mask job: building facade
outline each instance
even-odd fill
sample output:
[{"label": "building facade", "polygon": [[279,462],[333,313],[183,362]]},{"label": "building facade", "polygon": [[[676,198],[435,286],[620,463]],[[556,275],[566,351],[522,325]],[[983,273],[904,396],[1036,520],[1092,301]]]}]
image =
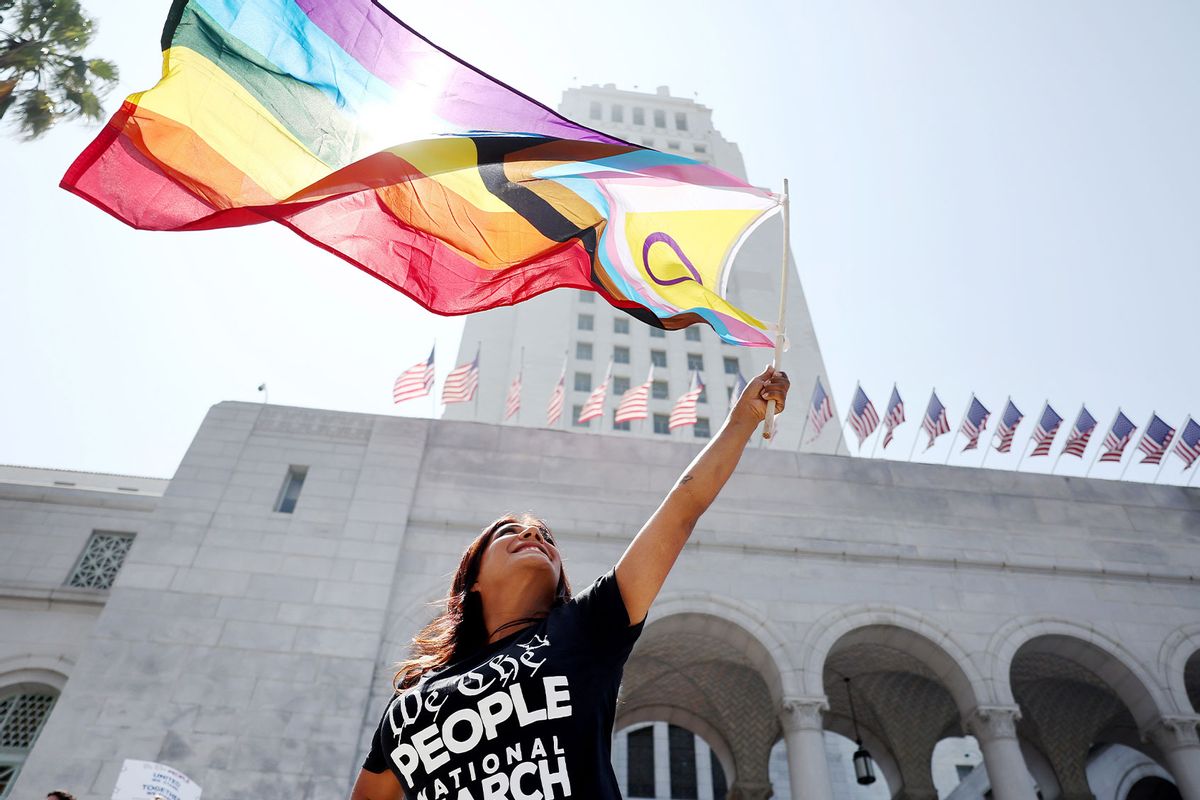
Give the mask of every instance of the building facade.
[{"label": "building facade", "polygon": [[[887,797],[931,800],[940,795],[933,753],[973,735],[983,762],[950,791],[953,798],[1142,800],[1160,791],[1200,800],[1200,591],[1200,491],[1171,487],[750,449],[721,497],[699,525],[662,592],[626,668],[615,728],[650,733],[619,740],[616,755],[629,794],[679,783],[680,794],[764,799],[771,796],[829,800],[839,785],[856,791],[843,756],[829,758],[828,735],[851,736],[855,719]],[[62,788],[85,800],[108,798],[125,757],[167,763],[199,782],[206,798],[304,799],[346,797],[390,693],[391,668],[444,592],[464,546],[485,523],[506,510],[534,510],[556,529],[572,581],[580,588],[610,567],[698,449],[697,443],[440,420],[422,420],[230,402],[212,407],[170,483],[10,468],[0,475],[0,701],[8,797],[37,797]],[[649,739],[654,764],[635,763],[629,745]],[[686,737],[671,728],[692,732],[693,781],[670,755],[688,761]],[[787,767],[773,780],[771,759]]]},{"label": "building facade", "polygon": [[[728,412],[730,392],[740,372],[751,378],[772,360],[772,350],[725,345],[708,326],[694,325],[682,331],[653,330],[605,303],[593,292],[555,291],[518,305],[472,315],[465,322],[457,363],[467,363],[480,354],[480,383],[476,402],[445,406],[443,418],[540,427],[547,426],[547,404],[560,376],[564,376],[566,397],[563,419],[554,427],[635,437],[690,441],[707,438]],[[691,100],[672,96],[666,86],[652,93],[619,90],[611,85],[578,87],[565,92],[559,110],[566,116],[625,140],[709,163],[744,180],[745,168],[739,148],[714,128],[711,109]],[[777,320],[782,259],[782,225],[778,215],[764,222],[742,245],[729,278],[728,297],[735,305],[771,323]],[[795,266],[789,259],[786,324],[788,344],[782,365],[796,380],[794,396],[807,403],[818,375],[828,389],[829,382]],[[699,424],[670,431],[667,424],[672,405],[688,388],[696,370],[707,387],[698,407]],[[622,393],[645,382],[655,367],[647,420],[616,424],[613,417]],[[611,361],[612,376],[604,416],[579,426],[575,422],[592,389],[604,381]],[[835,424],[829,426],[805,448],[817,452],[847,452]],[[516,418],[504,420],[506,391],[519,372],[523,379],[522,407]],[[800,445],[801,425],[797,423],[781,429],[775,447],[794,449]]]}]

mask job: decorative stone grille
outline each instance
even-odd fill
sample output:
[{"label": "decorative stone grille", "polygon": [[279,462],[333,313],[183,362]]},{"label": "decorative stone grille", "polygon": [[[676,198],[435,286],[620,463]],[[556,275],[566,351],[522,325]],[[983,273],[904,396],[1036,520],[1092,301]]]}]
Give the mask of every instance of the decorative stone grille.
[{"label": "decorative stone grille", "polygon": [[22,693],[0,698],[0,798],[8,797],[11,788],[29,750],[36,739],[56,699],[56,695],[48,693]]},{"label": "decorative stone grille", "polygon": [[69,586],[84,588],[106,589],[110,588],[125,559],[133,540],[133,534],[94,532],[89,540],[77,565],[67,582]]}]

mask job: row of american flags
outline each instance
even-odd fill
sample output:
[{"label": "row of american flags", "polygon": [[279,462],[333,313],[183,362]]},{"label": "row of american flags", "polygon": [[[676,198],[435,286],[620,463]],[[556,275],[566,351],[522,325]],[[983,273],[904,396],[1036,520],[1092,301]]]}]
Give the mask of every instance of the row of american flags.
[{"label": "row of american flags", "polygon": [[[398,404],[431,395],[434,383],[435,347],[428,359],[418,362],[398,376],[393,387],[393,401]],[[479,382],[479,354],[478,350],[474,359],[453,369],[444,380],[441,397],[442,404],[469,402],[475,398]],[[649,415],[649,399],[654,378],[653,365],[644,383],[629,389],[623,394],[614,414],[614,422],[618,424],[647,419]],[[697,405],[706,388],[698,370],[692,373],[688,389],[675,402],[669,415],[668,430],[691,426],[698,422]],[[574,422],[581,425],[603,415],[612,376],[612,362],[610,362],[603,381],[593,389]],[[566,366],[565,360],[563,370],[553,389],[546,408],[546,425],[551,427],[557,426],[564,412],[566,396],[565,384]],[[509,386],[506,396],[503,420],[510,420],[520,412],[522,398],[522,373],[520,369]],[[739,370],[731,396],[731,402],[738,397],[748,383]]]},{"label": "row of american flags", "polygon": [[[1092,462],[1120,462],[1137,432],[1142,432],[1135,449],[1143,454],[1140,464],[1159,465],[1170,451],[1180,458],[1186,471],[1200,458],[1200,422],[1189,415],[1180,431],[1154,413],[1140,428],[1119,408]],[[860,452],[868,437],[883,429],[874,446],[886,449],[893,441],[896,428],[907,420],[899,388],[894,385],[882,417],[861,385],[857,385],[844,422],[854,431]],[[1021,458],[1050,456],[1065,420],[1047,399],[1023,448]],[[431,395],[434,382],[435,349],[431,349],[429,358],[414,365],[397,377],[392,391],[395,404]],[[479,382],[479,351],[472,361],[456,366],[444,379],[441,396],[443,404],[469,402],[475,398]],[[978,397],[972,395],[951,444],[952,452],[959,436],[965,440],[961,452],[978,449],[993,414]],[[1009,397],[985,446],[999,453],[1010,453],[1026,415]],[[644,383],[626,390],[615,410],[613,421],[618,424],[647,419],[654,374],[653,366]],[[1084,403],[1061,444],[1058,457],[1068,455],[1081,459],[1100,423]],[[833,416],[832,399],[818,376],[802,428],[801,442],[815,440]],[[697,403],[706,389],[698,370],[693,372],[688,389],[675,402],[669,415],[668,430],[697,424]],[[927,436],[926,451],[952,429],[947,408],[933,389],[921,421],[921,431]],[[574,422],[582,424],[602,416],[610,387],[612,368],[611,361],[602,382],[592,390]],[[566,401],[566,361],[546,406],[546,426],[557,427],[563,415]],[[503,417],[507,422],[519,413],[522,400],[522,374],[519,370],[507,390]],[[731,397],[731,404],[747,384],[740,370]]]},{"label": "row of american flags", "polygon": [[[1092,462],[1120,462],[1136,434],[1142,431],[1136,449],[1142,453],[1141,464],[1160,464],[1169,451],[1183,460],[1183,469],[1188,470],[1200,457],[1200,422],[1189,415],[1180,431],[1155,413],[1139,428],[1122,410],[1118,409]],[[882,435],[875,443],[886,449],[893,440],[896,427],[906,421],[905,408],[898,387],[894,385],[882,418],[861,385],[856,386],[845,421],[856,435],[860,452],[867,439],[882,427]],[[1038,415],[1022,452],[1022,458],[1049,456],[1065,420],[1047,399]],[[972,395],[951,444],[951,452],[959,436],[965,440],[961,452],[977,449],[992,417],[992,413],[977,396]],[[1081,459],[1100,422],[1083,403],[1061,445],[1058,456],[1068,455]],[[989,447],[1000,453],[1011,453],[1016,434],[1027,417],[1009,397],[985,447]],[[832,401],[818,376],[803,426],[809,441],[815,440],[833,416]],[[952,431],[947,409],[933,389],[921,421],[921,430],[927,437],[925,451],[932,449],[938,438]]]}]

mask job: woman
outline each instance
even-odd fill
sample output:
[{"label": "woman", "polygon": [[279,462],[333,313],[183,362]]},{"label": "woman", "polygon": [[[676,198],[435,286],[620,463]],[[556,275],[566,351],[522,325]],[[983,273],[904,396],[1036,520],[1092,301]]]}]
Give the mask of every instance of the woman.
[{"label": "woman", "polygon": [[748,440],[764,417],[768,399],[782,412],[790,383],[785,373],[768,368],[747,386],[720,430],[685,471],[614,567],[573,598],[553,534],[539,518],[507,515],[488,526],[463,553],[444,612],[414,638],[412,657],[398,665],[396,694],[386,708],[350,800],[500,800],[555,800],[566,797],[616,799],[621,797],[610,761],[611,733],[622,670],[651,605],[695,525],[731,475]]}]

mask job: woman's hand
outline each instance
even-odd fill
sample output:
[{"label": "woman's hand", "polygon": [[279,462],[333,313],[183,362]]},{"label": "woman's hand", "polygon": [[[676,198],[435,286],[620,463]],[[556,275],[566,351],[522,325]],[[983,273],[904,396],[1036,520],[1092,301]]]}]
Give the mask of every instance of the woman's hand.
[{"label": "woman's hand", "polygon": [[774,367],[769,365],[762,373],[751,380],[736,402],[729,416],[736,421],[750,422],[756,425],[765,418],[768,400],[775,400],[775,413],[779,414],[784,410],[786,397],[790,386],[790,381],[784,371],[775,371]]}]

